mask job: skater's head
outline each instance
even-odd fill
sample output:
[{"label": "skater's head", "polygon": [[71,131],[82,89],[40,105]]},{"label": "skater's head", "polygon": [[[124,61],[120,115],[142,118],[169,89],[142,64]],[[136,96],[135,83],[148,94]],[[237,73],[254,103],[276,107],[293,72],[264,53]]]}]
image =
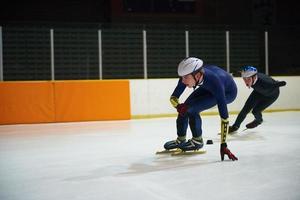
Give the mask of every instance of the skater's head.
[{"label": "skater's head", "polygon": [[246,86],[250,88],[255,82],[257,79],[257,69],[253,66],[245,66],[242,68],[241,75],[242,77],[246,85]]},{"label": "skater's head", "polygon": [[203,79],[203,72],[204,74],[203,67],[203,62],[201,59],[194,57],[188,57],[181,61],[178,66],[178,74],[181,78],[182,76],[182,82],[188,87],[194,87],[201,83]]}]

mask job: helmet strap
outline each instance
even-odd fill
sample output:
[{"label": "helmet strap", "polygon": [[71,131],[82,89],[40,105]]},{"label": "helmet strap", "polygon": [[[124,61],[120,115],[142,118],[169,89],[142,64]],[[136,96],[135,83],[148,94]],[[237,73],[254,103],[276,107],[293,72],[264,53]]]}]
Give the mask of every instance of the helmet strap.
[{"label": "helmet strap", "polygon": [[197,74],[192,74],[193,78],[194,78],[195,84],[193,87],[195,88],[198,84],[199,80],[197,82],[195,75]]},{"label": "helmet strap", "polygon": [[251,86],[249,87],[253,86],[256,79],[254,78],[256,78],[256,74],[252,76],[251,77]]},{"label": "helmet strap", "polygon": [[[203,77],[203,74],[199,71],[197,72],[192,74],[193,77],[195,81],[195,85],[193,86],[194,90],[195,90],[195,89],[200,83],[200,79],[202,75]],[[200,73],[201,75],[199,79],[197,81],[196,76],[197,73]]]}]

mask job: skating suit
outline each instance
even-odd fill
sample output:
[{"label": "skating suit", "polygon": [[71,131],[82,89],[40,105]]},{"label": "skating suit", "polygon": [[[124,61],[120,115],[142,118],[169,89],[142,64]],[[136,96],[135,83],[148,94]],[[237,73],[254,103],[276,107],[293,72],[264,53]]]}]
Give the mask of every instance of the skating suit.
[{"label": "skating suit", "polygon": [[[228,113],[227,104],[228,104],[234,101],[237,95],[237,87],[231,75],[219,67],[211,65],[204,65],[204,71],[203,80],[195,89],[188,98],[184,102],[188,107],[187,113],[184,116],[178,115],[176,122],[177,126],[177,136],[185,136],[189,124],[193,137],[198,137],[202,136],[202,122],[200,114],[203,111],[213,107],[217,105],[220,117],[224,119],[228,119]],[[176,87],[174,91],[171,96],[180,97],[186,87],[182,82],[182,78],[180,78]]]},{"label": "skating suit", "polygon": [[240,125],[245,118],[248,113],[252,110],[252,112],[256,120],[261,123],[263,120],[262,115],[262,111],[264,110],[277,100],[278,97],[280,92],[279,91],[279,87],[285,85],[285,82],[281,81],[277,81],[270,77],[262,73],[258,73],[257,76],[257,80],[254,85],[251,86],[253,89],[244,106],[238,116],[233,126],[240,127]]}]

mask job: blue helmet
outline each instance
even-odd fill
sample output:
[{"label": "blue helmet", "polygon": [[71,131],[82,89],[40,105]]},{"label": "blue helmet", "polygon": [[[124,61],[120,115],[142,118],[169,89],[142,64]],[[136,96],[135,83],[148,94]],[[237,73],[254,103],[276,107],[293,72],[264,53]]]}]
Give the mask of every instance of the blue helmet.
[{"label": "blue helmet", "polygon": [[253,76],[257,74],[257,69],[253,66],[245,66],[242,68],[241,75],[244,79],[245,78]]}]

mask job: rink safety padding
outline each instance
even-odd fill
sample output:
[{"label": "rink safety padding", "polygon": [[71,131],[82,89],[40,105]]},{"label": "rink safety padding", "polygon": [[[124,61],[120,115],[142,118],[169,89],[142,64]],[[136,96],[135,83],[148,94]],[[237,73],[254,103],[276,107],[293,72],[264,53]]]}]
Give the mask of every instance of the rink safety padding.
[{"label": "rink safety padding", "polygon": [[81,121],[106,120],[115,120],[130,119],[130,107],[129,84],[129,80],[108,80],[106,81],[59,81],[55,82],[55,97],[56,121],[60,122]]},{"label": "rink safety padding", "polygon": [[0,85],[0,124],[7,124],[26,123],[49,122],[53,122],[55,118],[54,107],[54,99],[53,84],[50,82],[2,82]]},{"label": "rink safety padding", "polygon": [[[38,81],[0,82],[0,124],[40,123],[47,122],[67,122],[109,120],[133,119],[163,117],[176,117],[177,113],[170,103],[169,99],[172,92],[178,81],[178,78],[166,79],[144,79],[122,80],[83,80],[71,81]],[[288,84],[284,87],[280,88],[280,97],[264,112],[285,111],[300,111],[300,106],[299,102],[300,96],[299,88],[300,76],[283,76],[281,77],[273,77],[277,80],[285,80]],[[227,106],[231,116],[239,112],[252,90],[247,88],[241,78],[234,78],[238,88],[238,95],[235,101]],[[208,110],[202,112],[201,115],[215,115],[219,113],[216,106]],[[184,92],[180,100],[182,103],[192,91],[192,89]]]},{"label": "rink safety padding", "polygon": [[0,82],[0,124],[42,123],[55,122],[72,122],[83,121],[106,120],[117,120],[130,119],[130,105],[129,80],[90,80],[88,81],[34,81]]}]

